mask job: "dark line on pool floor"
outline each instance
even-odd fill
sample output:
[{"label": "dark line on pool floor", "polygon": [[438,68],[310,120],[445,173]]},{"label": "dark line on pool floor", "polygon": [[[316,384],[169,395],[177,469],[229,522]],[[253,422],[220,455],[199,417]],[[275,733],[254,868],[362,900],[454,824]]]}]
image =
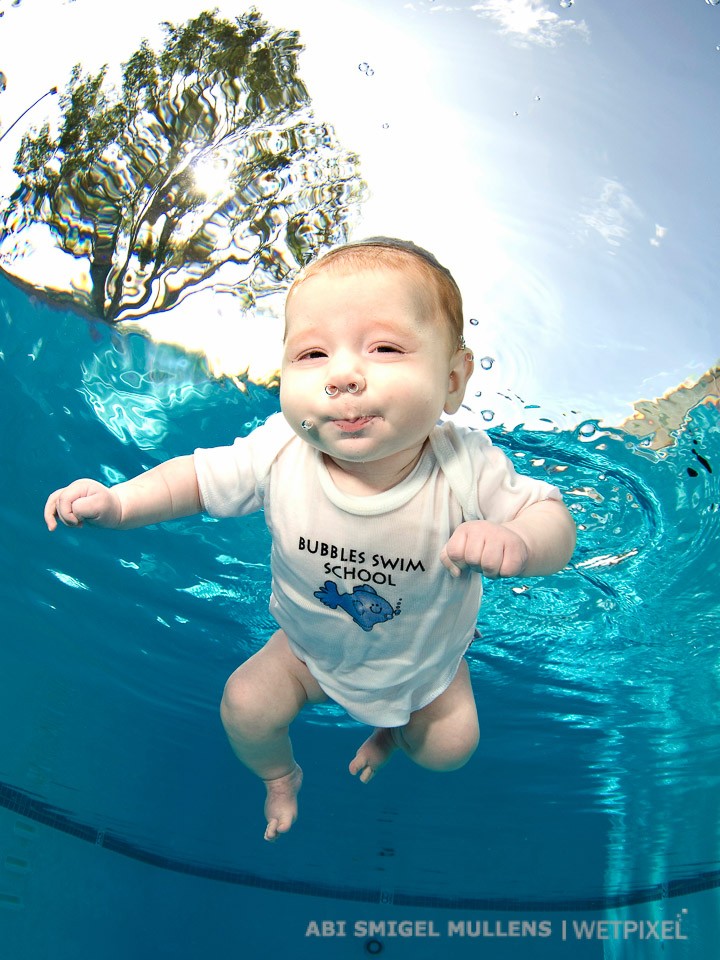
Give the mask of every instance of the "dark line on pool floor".
[{"label": "dark line on pool floor", "polygon": [[[225,868],[165,855],[141,846],[110,830],[100,830],[75,818],[46,802],[19,788],[0,782],[0,805],[17,814],[79,839],[134,860],[169,871],[221,882],[296,894],[368,903],[387,903],[387,891],[361,887],[337,887],[315,881],[273,879],[236,868]],[[394,891],[392,905],[449,909],[513,911],[596,911],[614,909],[688,895],[720,887],[720,870],[697,873],[691,877],[664,881],[650,886],[612,895],[571,899],[543,899],[456,897],[405,894],[401,891]]]}]

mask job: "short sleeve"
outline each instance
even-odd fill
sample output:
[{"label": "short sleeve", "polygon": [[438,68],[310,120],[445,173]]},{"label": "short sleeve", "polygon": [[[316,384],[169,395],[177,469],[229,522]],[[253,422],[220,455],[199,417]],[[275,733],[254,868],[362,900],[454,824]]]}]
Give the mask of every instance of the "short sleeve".
[{"label": "short sleeve", "polygon": [[515,518],[524,509],[533,503],[548,499],[563,500],[560,491],[552,484],[517,473],[512,462],[502,451],[494,447],[486,432],[457,426],[449,421],[435,428],[430,438],[434,452],[462,508],[466,519],[485,519],[499,524]]},{"label": "short sleeve", "polygon": [[489,443],[483,450],[483,460],[477,481],[478,508],[482,518],[497,523],[507,522],[515,518],[527,507],[535,503],[550,499],[562,501],[562,495],[557,487],[544,481],[518,473],[510,459],[500,450]]},{"label": "short sleeve", "polygon": [[268,476],[273,463],[283,448],[296,437],[282,414],[276,414],[246,437],[236,439],[232,445],[213,448],[197,448],[194,453],[194,461],[203,510],[213,517],[225,517],[246,515],[262,508]]}]

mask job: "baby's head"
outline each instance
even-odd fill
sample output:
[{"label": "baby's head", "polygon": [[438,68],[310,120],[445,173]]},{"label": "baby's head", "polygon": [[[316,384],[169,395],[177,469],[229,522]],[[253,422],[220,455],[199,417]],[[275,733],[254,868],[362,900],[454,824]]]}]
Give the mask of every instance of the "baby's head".
[{"label": "baby's head", "polygon": [[452,414],[459,409],[474,364],[462,337],[462,299],[452,275],[428,252],[408,242],[380,237],[336,248],[310,265],[293,285],[287,298],[285,340],[280,395],[282,412],[297,434],[337,463],[413,464],[443,411]]},{"label": "baby's head", "polygon": [[423,299],[427,318],[435,321],[445,332],[451,353],[465,349],[463,330],[463,310],[461,293],[450,271],[439,262],[432,253],[411,242],[388,237],[378,236],[336,247],[314,261],[302,271],[291,287],[287,299],[287,306],[305,281],[325,270],[336,271],[340,274],[362,271],[396,271],[415,281],[418,293]]}]

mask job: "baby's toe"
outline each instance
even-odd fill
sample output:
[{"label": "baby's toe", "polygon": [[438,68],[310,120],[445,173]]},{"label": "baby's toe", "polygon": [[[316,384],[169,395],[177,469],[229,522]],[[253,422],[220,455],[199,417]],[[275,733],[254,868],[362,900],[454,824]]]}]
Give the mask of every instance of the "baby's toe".
[{"label": "baby's toe", "polygon": [[362,755],[358,754],[349,765],[349,771],[354,776],[358,776],[363,783],[367,783],[374,775],[374,770],[367,759]]},{"label": "baby's toe", "polygon": [[364,769],[360,775],[360,781],[364,783],[368,783],[375,775],[375,771],[370,765],[366,765]]}]

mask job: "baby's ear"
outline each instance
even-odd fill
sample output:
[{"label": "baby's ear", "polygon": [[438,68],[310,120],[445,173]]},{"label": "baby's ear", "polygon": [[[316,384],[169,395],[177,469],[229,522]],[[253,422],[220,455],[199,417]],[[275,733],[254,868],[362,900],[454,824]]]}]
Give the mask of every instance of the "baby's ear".
[{"label": "baby's ear", "polygon": [[472,352],[464,348],[457,351],[453,359],[448,382],[448,392],[443,411],[448,414],[454,414],[461,407],[467,384],[474,370],[474,361]]}]

